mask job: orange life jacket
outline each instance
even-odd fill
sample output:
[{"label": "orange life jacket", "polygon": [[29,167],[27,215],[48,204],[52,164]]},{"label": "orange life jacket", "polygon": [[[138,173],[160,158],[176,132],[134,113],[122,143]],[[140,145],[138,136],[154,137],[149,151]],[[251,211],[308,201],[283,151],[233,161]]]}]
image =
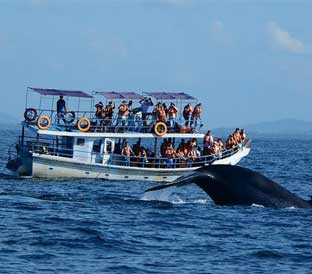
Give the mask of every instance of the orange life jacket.
[{"label": "orange life jacket", "polygon": [[197,105],[194,109],[193,114],[195,117],[201,116],[200,115],[202,111],[202,110],[201,106]]},{"label": "orange life jacket", "polygon": [[128,114],[128,106],[125,104],[121,104],[119,107],[119,115],[124,116]]},{"label": "orange life jacket", "polygon": [[130,148],[129,147],[125,147],[122,152],[122,155],[126,156],[130,156],[131,154]]}]

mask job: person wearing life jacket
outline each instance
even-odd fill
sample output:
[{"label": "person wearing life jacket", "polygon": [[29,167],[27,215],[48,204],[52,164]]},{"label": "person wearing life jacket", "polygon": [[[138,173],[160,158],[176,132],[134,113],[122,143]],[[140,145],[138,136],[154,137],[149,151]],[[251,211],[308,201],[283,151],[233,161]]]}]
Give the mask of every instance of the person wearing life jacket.
[{"label": "person wearing life jacket", "polygon": [[168,109],[168,116],[169,124],[171,131],[174,128],[177,115],[178,111],[178,109],[174,103],[171,103]]},{"label": "person wearing life jacket", "polygon": [[170,168],[174,166],[175,150],[173,148],[172,144],[169,144],[165,152],[165,155],[167,159],[166,161],[168,169],[169,168]]},{"label": "person wearing life jacket", "polygon": [[118,108],[118,118],[116,126],[120,124],[123,126],[126,126],[127,122],[128,115],[129,113],[129,109],[128,105],[126,101],[122,101],[121,105]]},{"label": "person wearing life jacket", "polygon": [[177,158],[178,167],[185,167],[186,159],[184,151],[184,148],[178,147],[178,149],[177,149],[175,157]]},{"label": "person wearing life jacket", "polygon": [[191,122],[191,126],[192,130],[195,130],[197,128],[198,122],[200,118],[202,111],[202,105],[203,104],[199,103],[194,107],[193,113],[192,111]]},{"label": "person wearing life jacket", "polygon": [[112,125],[113,113],[114,115],[115,104],[111,101],[105,106],[104,110],[105,124],[108,125]]},{"label": "person wearing life jacket", "polygon": [[191,126],[190,125],[191,116],[193,111],[191,104],[189,104],[189,103],[185,105],[183,111],[183,117],[185,120],[185,126],[187,127]]},{"label": "person wearing life jacket", "polygon": [[242,142],[241,136],[239,128],[236,128],[233,134],[235,140],[237,144],[241,144]]},{"label": "person wearing life jacket", "polygon": [[243,144],[246,139],[246,134],[244,129],[241,129],[240,132],[241,140]]},{"label": "person wearing life jacket", "polygon": [[232,149],[236,147],[237,143],[236,142],[233,134],[229,135],[229,136],[226,142],[226,149],[229,150],[227,149]]},{"label": "person wearing life jacket", "polygon": [[178,151],[180,148],[183,152],[184,150],[186,145],[184,137],[183,139],[182,137],[181,141],[178,146]]},{"label": "person wearing life jacket", "polygon": [[130,146],[128,142],[125,142],[125,144],[121,152],[122,155],[126,166],[129,166],[130,164],[130,156],[134,154],[133,153]]},{"label": "person wearing life jacket", "polygon": [[157,120],[159,121],[166,122],[167,116],[166,111],[166,107],[162,104],[163,105],[159,105],[158,109]]},{"label": "person wearing life jacket", "polygon": [[191,147],[187,155],[188,160],[187,161],[187,167],[192,167],[193,162],[196,160],[197,156],[197,155],[196,151],[194,147]]},{"label": "person wearing life jacket", "polygon": [[221,138],[218,138],[217,141],[219,148],[219,149],[221,153],[224,149],[224,145]]},{"label": "person wearing life jacket", "polygon": [[204,137],[203,142],[204,152],[203,150],[204,155],[207,155],[211,153],[211,151],[213,144],[214,140],[211,130],[208,130]]}]

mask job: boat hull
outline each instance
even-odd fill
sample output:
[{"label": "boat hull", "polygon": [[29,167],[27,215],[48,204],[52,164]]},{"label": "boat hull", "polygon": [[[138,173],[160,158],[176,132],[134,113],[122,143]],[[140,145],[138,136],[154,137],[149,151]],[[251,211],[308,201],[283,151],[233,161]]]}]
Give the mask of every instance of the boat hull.
[{"label": "boat hull", "polygon": [[[112,165],[95,164],[91,164],[75,161],[69,158],[65,158],[41,154],[33,154],[32,173],[32,177],[37,178],[89,178],[94,179],[121,180],[137,180],[163,182],[171,182],[179,177],[197,169],[201,166],[182,168],[148,168]],[[249,154],[250,148],[246,147],[242,147],[234,154],[228,157],[219,160],[215,160],[212,164],[225,164],[236,165],[241,159]]]}]

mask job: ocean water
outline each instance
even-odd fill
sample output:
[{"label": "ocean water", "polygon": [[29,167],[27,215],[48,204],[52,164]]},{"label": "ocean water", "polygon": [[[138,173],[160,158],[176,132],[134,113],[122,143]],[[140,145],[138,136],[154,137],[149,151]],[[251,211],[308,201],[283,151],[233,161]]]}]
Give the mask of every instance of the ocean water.
[{"label": "ocean water", "polygon": [[[3,170],[0,176],[0,273],[171,273],[312,273],[312,241],[311,236],[312,210],[291,208],[287,209],[273,209],[256,206],[246,207],[241,206],[229,207],[216,206],[204,192],[194,185],[154,194],[144,195],[144,190],[156,184],[151,182],[113,182],[101,180],[44,180],[20,179],[5,175],[4,170],[8,144],[12,143],[14,132],[2,129],[0,144],[1,153],[0,162]],[[312,141],[300,139],[296,140],[259,138],[253,141],[251,154],[239,164],[260,172],[302,197],[307,198],[312,194]]]}]

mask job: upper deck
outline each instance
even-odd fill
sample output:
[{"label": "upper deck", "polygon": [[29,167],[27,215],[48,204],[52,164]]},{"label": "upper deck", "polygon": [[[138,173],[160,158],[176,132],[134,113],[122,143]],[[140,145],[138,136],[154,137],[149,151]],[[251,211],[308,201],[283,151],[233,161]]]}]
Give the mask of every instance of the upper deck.
[{"label": "upper deck", "polygon": [[183,111],[184,107],[188,104],[195,107],[198,102],[196,98],[183,92],[148,92],[140,94],[135,92],[113,92],[94,91],[90,94],[83,91],[76,91],[36,88],[28,87],[27,90],[23,126],[29,128],[36,133],[49,135],[64,136],[117,137],[129,138],[134,137],[147,138],[164,137],[173,138],[177,137],[194,138],[202,138],[203,134],[198,132],[203,125],[200,120],[200,113],[195,118],[191,111],[187,117]]}]

